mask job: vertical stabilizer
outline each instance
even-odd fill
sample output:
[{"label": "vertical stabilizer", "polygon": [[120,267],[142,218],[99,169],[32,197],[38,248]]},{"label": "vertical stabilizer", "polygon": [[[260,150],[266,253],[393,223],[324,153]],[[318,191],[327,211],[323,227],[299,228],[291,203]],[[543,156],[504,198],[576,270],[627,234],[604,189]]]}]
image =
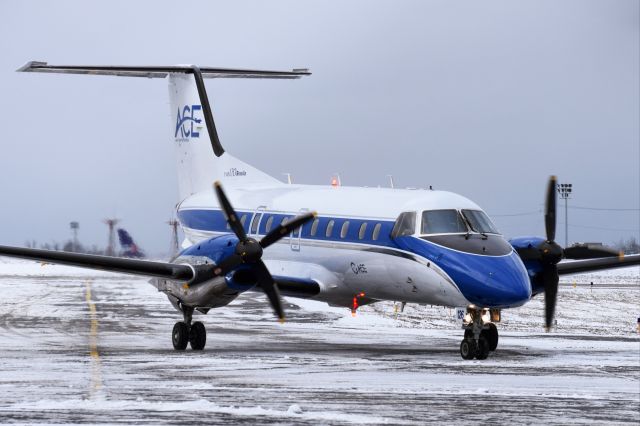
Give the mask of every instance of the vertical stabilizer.
[{"label": "vertical stabilizer", "polygon": [[[227,153],[220,147],[221,155],[217,157],[212,141],[217,141],[217,133],[214,138],[210,137],[209,131],[206,123],[206,113],[203,107],[194,76],[189,74],[169,74],[169,86],[171,129],[171,138],[175,143],[180,199],[197,192],[209,189],[214,181],[219,180],[223,182],[225,186],[268,186],[282,184],[280,181],[237,159]],[[211,131],[216,132],[215,127]]]}]

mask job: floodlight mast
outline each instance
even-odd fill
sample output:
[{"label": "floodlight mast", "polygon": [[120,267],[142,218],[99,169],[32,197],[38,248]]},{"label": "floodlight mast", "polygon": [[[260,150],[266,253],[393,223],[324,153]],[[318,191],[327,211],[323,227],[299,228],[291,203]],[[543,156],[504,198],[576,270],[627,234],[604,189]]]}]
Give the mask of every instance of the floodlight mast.
[{"label": "floodlight mast", "polygon": [[557,184],[557,190],[561,197],[565,202],[565,243],[564,247],[568,247],[568,200],[572,192],[572,184]]},{"label": "floodlight mast", "polygon": [[79,222],[75,221],[73,221],[69,223],[73,238],[72,241],[72,246],[73,244],[72,251],[77,253],[79,244],[78,243],[78,238]]}]

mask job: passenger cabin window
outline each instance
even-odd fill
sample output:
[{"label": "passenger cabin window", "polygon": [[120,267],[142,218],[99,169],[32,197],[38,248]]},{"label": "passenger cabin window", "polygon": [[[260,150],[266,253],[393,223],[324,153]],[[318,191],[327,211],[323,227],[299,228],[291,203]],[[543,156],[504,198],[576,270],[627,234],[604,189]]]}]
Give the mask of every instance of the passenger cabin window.
[{"label": "passenger cabin window", "polygon": [[269,216],[266,223],[265,228],[265,232],[270,232],[274,220],[274,216]]},{"label": "passenger cabin window", "polygon": [[340,237],[344,239],[347,235],[349,226],[349,221],[345,221],[342,226],[341,228]]},{"label": "passenger cabin window", "polygon": [[372,239],[375,241],[378,240],[381,228],[381,223],[377,223],[374,227],[372,235]]},{"label": "passenger cabin window", "polygon": [[330,220],[327,225],[325,236],[328,238],[331,237],[335,221],[334,220]]},{"label": "passenger cabin window", "polygon": [[315,236],[316,235],[319,223],[319,219],[317,217],[313,222],[311,228],[310,234],[311,236]]},{"label": "passenger cabin window", "polygon": [[258,213],[254,215],[251,225],[250,233],[255,234],[257,234],[258,230],[258,225],[262,216],[262,213]]},{"label": "passenger cabin window", "polygon": [[367,226],[367,222],[363,222],[365,223],[362,223],[359,230],[358,237],[360,240],[364,239],[364,237],[366,233]]},{"label": "passenger cabin window", "polygon": [[468,232],[467,228],[463,219],[458,211],[454,209],[448,209],[444,210],[438,210],[424,211],[422,215],[422,219],[421,234],[432,234],[455,233],[464,233]]},{"label": "passenger cabin window", "polygon": [[469,224],[472,230],[479,233],[488,233],[499,234],[499,232],[495,226],[491,221],[487,215],[483,211],[475,210],[462,210],[462,214]]},{"label": "passenger cabin window", "polygon": [[243,227],[244,227],[245,224],[247,219],[247,215],[245,214],[244,213],[241,217],[240,222]]},{"label": "passenger cabin window", "polygon": [[394,225],[391,235],[392,238],[411,235],[415,234],[415,230],[416,212],[405,212],[400,214]]}]

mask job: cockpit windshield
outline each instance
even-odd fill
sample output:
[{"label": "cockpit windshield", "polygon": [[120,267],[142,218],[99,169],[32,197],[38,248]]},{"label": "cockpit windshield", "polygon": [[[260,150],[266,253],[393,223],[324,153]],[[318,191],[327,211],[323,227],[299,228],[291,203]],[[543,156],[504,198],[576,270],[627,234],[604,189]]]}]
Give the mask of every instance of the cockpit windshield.
[{"label": "cockpit windshield", "polygon": [[395,223],[391,233],[391,237],[394,238],[405,236],[413,235],[415,232],[416,212],[405,212],[400,214]]},{"label": "cockpit windshield", "polygon": [[462,214],[469,224],[471,228],[474,232],[483,233],[499,234],[499,232],[495,226],[484,212],[479,210],[462,210]]},{"label": "cockpit windshield", "polygon": [[433,234],[456,233],[467,233],[468,230],[463,219],[458,211],[454,209],[447,209],[443,210],[436,210],[424,211],[422,214],[421,234]]}]

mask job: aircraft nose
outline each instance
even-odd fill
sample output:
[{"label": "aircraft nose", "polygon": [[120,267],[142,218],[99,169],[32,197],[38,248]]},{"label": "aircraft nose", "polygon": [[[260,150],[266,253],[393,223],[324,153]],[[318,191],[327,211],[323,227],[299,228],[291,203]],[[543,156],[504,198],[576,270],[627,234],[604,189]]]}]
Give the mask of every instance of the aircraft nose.
[{"label": "aircraft nose", "polygon": [[485,284],[487,290],[486,305],[497,307],[503,306],[508,307],[518,306],[523,304],[531,298],[531,288],[528,277],[521,277],[517,274],[509,273],[513,271],[500,270],[495,272],[490,272]]},{"label": "aircraft nose", "polygon": [[532,291],[529,277],[527,271],[518,254],[512,249],[505,255],[479,255],[475,253],[454,250],[410,237],[401,237],[396,239],[402,248],[415,252],[442,268],[456,284],[464,297],[469,303],[488,308],[501,308],[521,306],[531,298]]},{"label": "aircraft nose", "polygon": [[461,289],[464,295],[470,302],[479,306],[500,308],[521,306],[531,298],[531,284],[525,268],[517,255],[514,251],[511,255],[497,258],[490,259],[467,266],[467,272],[462,280]]}]

